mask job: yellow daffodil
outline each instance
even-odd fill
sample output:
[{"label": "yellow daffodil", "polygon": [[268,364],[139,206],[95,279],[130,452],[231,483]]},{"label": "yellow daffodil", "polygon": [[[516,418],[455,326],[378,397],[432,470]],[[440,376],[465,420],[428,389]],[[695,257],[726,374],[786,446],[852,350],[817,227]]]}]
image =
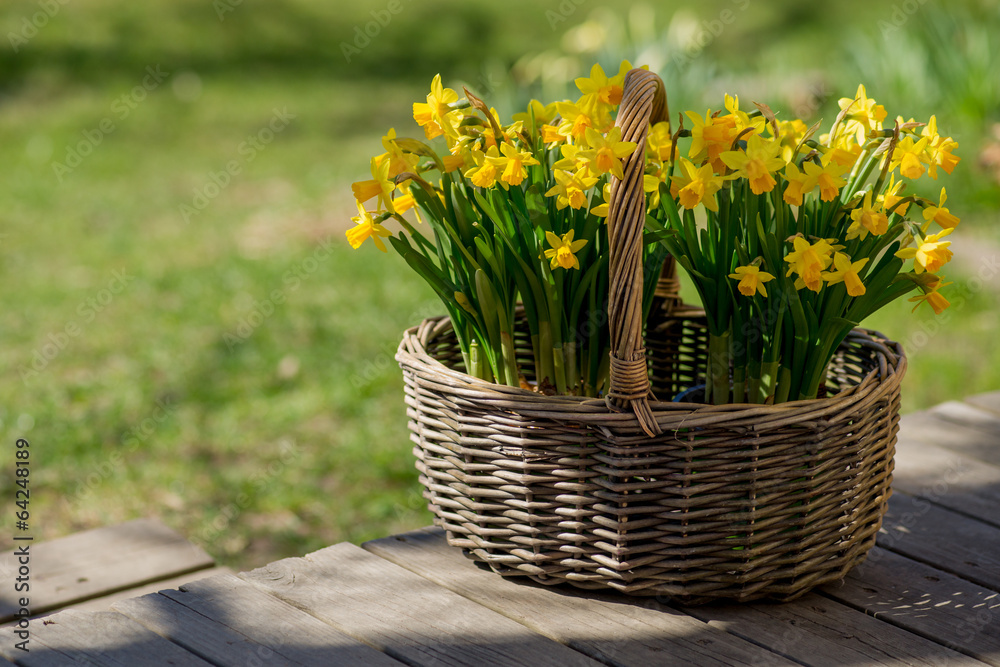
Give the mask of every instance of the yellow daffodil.
[{"label": "yellow daffodil", "polygon": [[603,187],[603,199],[602,203],[590,209],[590,213],[595,216],[605,218],[609,215],[610,191],[610,183],[605,183]]},{"label": "yellow daffodil", "polygon": [[912,297],[908,301],[917,303],[912,310],[914,312],[925,302],[932,307],[935,314],[939,315],[950,306],[949,302],[944,296],[939,293],[940,288],[953,284],[951,282],[943,283],[939,277],[934,276],[934,280],[930,281],[925,285],[921,285],[921,289],[923,294]]},{"label": "yellow daffodil", "polygon": [[780,143],[776,141],[769,141],[756,134],[748,136],[746,151],[727,151],[720,154],[721,160],[730,168],[734,170],[736,176],[746,178],[753,193],[757,195],[773,190],[776,181],[772,175],[774,171],[781,169],[786,163],[777,155],[781,149]]},{"label": "yellow daffodil", "polygon": [[781,149],[781,157],[786,163],[790,163],[798,157],[795,153],[796,148],[809,129],[801,119],[795,119],[790,121],[779,121],[778,124]]},{"label": "yellow daffodil", "polygon": [[849,296],[856,297],[865,294],[866,289],[859,276],[860,272],[870,259],[866,257],[853,263],[850,257],[844,253],[836,252],[833,264],[836,270],[831,272],[825,272],[820,275],[830,285],[844,282]]},{"label": "yellow daffodil", "polygon": [[561,170],[555,170],[554,175],[557,185],[546,192],[545,196],[553,196],[557,198],[556,205],[558,211],[568,207],[577,210],[587,203],[586,191],[593,187],[599,180],[595,177],[591,177],[584,174],[574,174]]},{"label": "yellow daffodil", "polygon": [[923,211],[923,216],[926,222],[934,221],[943,228],[951,230],[958,225],[960,221],[958,217],[952,214],[944,205],[947,200],[946,189],[942,188],[938,206],[926,206]]},{"label": "yellow daffodil", "polygon": [[423,128],[427,139],[432,139],[445,133],[443,127],[447,124],[444,117],[451,111],[449,105],[458,101],[458,95],[453,89],[443,88],[440,73],[433,78],[431,85],[431,91],[427,96],[427,103],[413,103],[413,110],[414,120]]},{"label": "yellow daffodil", "polygon": [[706,164],[701,167],[695,167],[693,163],[684,158],[680,158],[683,175],[672,177],[671,195],[679,200],[681,205],[688,209],[693,209],[699,204],[703,204],[708,210],[718,211],[718,205],[714,195],[721,188],[726,177],[717,176],[713,170],[711,164]]},{"label": "yellow daffodil", "polygon": [[647,209],[652,210],[660,207],[660,185],[664,182],[667,172],[664,164],[651,163],[651,166],[655,165],[655,171],[644,173],[643,178],[643,191],[648,195],[647,200]]},{"label": "yellow daffodil", "polygon": [[580,152],[578,157],[586,160],[586,168],[592,176],[598,177],[609,172],[619,179],[623,178],[622,158],[629,156],[635,151],[637,144],[633,142],[626,142],[621,140],[621,127],[613,127],[606,136],[591,128],[586,129],[585,137],[588,148]]},{"label": "yellow daffodil", "polygon": [[455,154],[445,155],[442,159],[446,174],[466,166],[471,155],[471,153],[467,151],[463,151]]},{"label": "yellow daffodil", "polygon": [[395,212],[401,214],[413,208],[418,222],[422,222],[419,210],[416,206],[416,202],[411,190],[410,180],[404,184],[400,184],[398,190],[399,194],[393,200]]},{"label": "yellow daffodil", "polygon": [[[570,135],[568,126],[562,125],[555,125],[547,124],[541,126],[541,140],[550,148],[561,142],[567,141]],[[564,127],[567,131],[564,132]]]},{"label": "yellow daffodil", "polygon": [[533,117],[535,126],[548,124],[556,117],[557,113],[554,103],[545,105],[537,99],[533,99],[529,102],[528,111],[512,114],[512,120],[527,125]]},{"label": "yellow daffodil", "polygon": [[571,230],[562,236],[562,238],[551,232],[546,232],[546,238],[551,248],[544,251],[544,256],[550,260],[550,266],[553,270],[560,266],[565,269],[580,269],[580,263],[575,254],[587,244],[587,240],[573,240],[575,230]]},{"label": "yellow daffodil", "polygon": [[881,204],[877,202],[873,205],[871,191],[866,191],[861,206],[855,207],[851,212],[852,223],[848,229],[846,236],[848,240],[860,237],[861,241],[865,239],[869,233],[877,235],[885,234],[888,230],[888,218]]},{"label": "yellow daffodil", "polygon": [[713,118],[711,110],[707,110],[704,120],[696,113],[689,111],[685,112],[693,124],[691,131],[692,140],[689,152],[689,159],[696,161],[705,159],[711,164],[715,172],[722,172],[725,167],[719,156],[730,149],[733,139],[737,134],[735,122],[733,115],[719,116]]},{"label": "yellow daffodil", "polygon": [[556,102],[555,105],[559,115],[564,119],[558,130],[565,135],[571,136],[578,141],[582,139],[587,129],[595,126],[592,117],[577,105],[566,102]]},{"label": "yellow daffodil", "polygon": [[[802,206],[804,195],[809,193],[816,187],[817,179],[813,176],[799,170],[797,166],[792,162],[787,165],[783,175],[788,183],[784,191],[783,198],[786,203],[796,206]],[[813,163],[807,161],[806,165],[813,164]]]},{"label": "yellow daffodil", "polygon": [[660,162],[665,162],[671,160],[672,146],[672,137],[669,122],[664,121],[655,124],[650,127],[647,135],[647,155]]},{"label": "yellow daffodil", "polygon": [[811,162],[806,162],[803,168],[806,173],[816,178],[817,184],[820,189],[820,199],[827,202],[835,200],[839,195],[839,189],[845,185],[847,181],[841,176],[854,164],[841,164],[831,159],[830,163],[825,163],[821,166]]},{"label": "yellow daffodil", "polygon": [[562,158],[553,164],[553,169],[574,172],[588,169],[588,160],[586,155],[580,145],[574,144],[564,144],[559,147]]},{"label": "yellow daffodil", "polygon": [[387,249],[381,237],[391,237],[391,233],[380,224],[375,222],[371,215],[359,201],[357,207],[359,215],[351,218],[357,225],[347,230],[346,235],[351,246],[355,249],[359,248],[366,239],[371,238],[379,250],[387,253]]},{"label": "yellow daffodil", "polygon": [[794,272],[798,277],[795,283],[796,290],[805,287],[815,292],[819,292],[822,286],[822,272],[829,267],[833,260],[831,256],[834,249],[826,239],[819,239],[815,244],[811,244],[805,239],[797,235],[793,240],[794,251],[785,256],[785,260],[790,266],[785,276],[791,276]]},{"label": "yellow daffodil", "polygon": [[927,155],[928,159],[928,173],[933,179],[937,180],[937,167],[941,167],[947,174],[951,174],[961,158],[953,154],[953,150],[958,147],[958,143],[950,137],[942,137],[938,134],[936,116],[932,115],[926,125],[922,129],[921,134],[928,139]]},{"label": "yellow daffodil", "polygon": [[506,189],[508,185],[519,186],[527,176],[526,166],[537,165],[538,162],[529,151],[520,151],[513,145],[509,143],[503,143],[500,147],[501,156],[486,156],[486,160],[499,169],[503,169],[499,183]]},{"label": "yellow daffodil", "polygon": [[890,182],[884,193],[878,196],[877,200],[887,213],[890,211],[904,216],[909,207],[909,202],[904,203],[897,205],[903,198],[897,194],[904,185],[903,181],[896,182],[894,174],[890,176]]},{"label": "yellow daffodil", "polygon": [[844,132],[848,134],[853,134],[859,144],[863,144],[869,132],[882,129],[882,123],[885,119],[887,114],[885,108],[868,97],[864,85],[859,85],[855,98],[842,98],[837,102],[841,110],[848,109],[845,119]]},{"label": "yellow daffodil", "polygon": [[900,139],[893,152],[890,169],[898,168],[902,176],[912,180],[919,178],[926,170],[926,164],[929,160],[927,153],[927,149],[929,141],[927,136],[915,141],[913,137],[907,136]]},{"label": "yellow daffodil", "polygon": [[411,153],[404,152],[396,143],[396,132],[394,128],[390,128],[387,134],[381,138],[383,146],[387,152],[384,157],[388,157],[388,178],[393,179],[400,173],[414,171],[419,161],[419,156]]},{"label": "yellow daffodil", "polygon": [[620,104],[623,91],[623,84],[625,76],[632,67],[627,60],[621,63],[618,73],[612,77],[607,76],[599,64],[595,64],[592,68],[588,78],[579,78],[574,81],[583,95],[577,102],[577,105],[593,119],[598,127],[603,127],[611,124],[611,111]]},{"label": "yellow daffodil", "polygon": [[[862,152],[862,146],[856,142],[853,134],[845,134],[841,133],[831,146],[821,146],[819,150],[823,151],[822,163],[826,165],[833,163],[845,168],[845,171],[853,166]],[[826,144],[829,140],[829,135],[825,135],[820,139]]]},{"label": "yellow daffodil", "polygon": [[473,150],[472,155],[475,166],[464,172],[464,176],[470,179],[473,185],[483,188],[487,188],[491,187],[496,183],[497,177],[497,171],[496,166],[489,158],[496,158],[500,155],[497,149],[494,145],[485,153],[480,150]]},{"label": "yellow daffodil", "polygon": [[916,246],[902,249],[896,252],[895,256],[901,259],[914,259],[914,273],[919,274],[925,271],[935,273],[951,259],[953,255],[949,248],[952,242],[940,240],[954,231],[950,228],[922,238],[918,234],[915,238]]},{"label": "yellow daffodil", "polygon": [[396,184],[389,176],[390,164],[391,160],[388,155],[370,158],[370,170],[373,178],[370,180],[352,183],[352,190],[359,204],[363,204],[374,197],[378,197],[379,210],[395,211],[391,196]]},{"label": "yellow daffodil", "polygon": [[740,110],[738,96],[731,96],[725,93],[724,98],[724,105],[729,114],[726,116],[727,122],[732,124],[732,136],[734,137],[747,128],[753,128],[754,132],[759,133],[763,130],[765,123],[765,119],[759,115],[751,119],[746,113]]},{"label": "yellow daffodil", "polygon": [[758,293],[767,298],[767,292],[763,284],[775,278],[772,274],[766,272],[760,271],[759,266],[752,265],[737,267],[735,273],[729,274],[729,277],[740,281],[738,287],[741,294],[745,296],[751,297]]}]

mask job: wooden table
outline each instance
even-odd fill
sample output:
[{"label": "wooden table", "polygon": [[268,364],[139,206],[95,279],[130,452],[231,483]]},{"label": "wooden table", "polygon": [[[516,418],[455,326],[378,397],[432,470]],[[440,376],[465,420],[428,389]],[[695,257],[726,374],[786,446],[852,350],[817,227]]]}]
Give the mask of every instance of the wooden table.
[{"label": "wooden table", "polygon": [[440,530],[428,528],[355,546],[345,543],[238,575],[223,573],[170,590],[116,602],[110,612],[64,611],[31,623],[30,654],[14,650],[13,629],[0,630],[0,654],[23,665],[487,665],[765,665],[1000,664],[1000,392],[947,403],[902,419],[893,494],[878,546],[843,582],[825,587],[792,603],[680,607],[667,601],[580,592],[506,580],[481,569],[445,544]]}]

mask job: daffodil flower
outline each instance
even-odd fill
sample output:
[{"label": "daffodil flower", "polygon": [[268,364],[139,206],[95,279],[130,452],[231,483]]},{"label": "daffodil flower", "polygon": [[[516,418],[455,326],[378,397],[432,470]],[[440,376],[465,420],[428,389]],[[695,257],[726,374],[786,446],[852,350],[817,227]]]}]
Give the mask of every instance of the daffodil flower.
[{"label": "daffodil flower", "polygon": [[371,215],[359,201],[356,206],[360,215],[350,218],[358,224],[346,231],[347,238],[352,248],[358,249],[366,239],[371,238],[379,250],[387,253],[387,249],[381,237],[391,237],[391,233],[380,224],[375,222]]},{"label": "daffodil flower", "polygon": [[881,205],[877,202],[873,205],[871,191],[866,191],[862,205],[854,208],[851,212],[852,223],[848,229],[845,237],[849,240],[859,237],[863,240],[871,233],[877,235],[885,234],[888,230],[888,218]]},{"label": "daffodil flower", "polygon": [[394,179],[399,173],[410,172],[415,170],[419,161],[419,156],[414,154],[405,152],[400,148],[396,142],[396,132],[394,128],[390,128],[387,134],[382,137],[382,144],[386,151],[382,159],[388,158],[388,179]]},{"label": "daffodil flower", "polygon": [[358,203],[362,204],[377,196],[379,203],[379,208],[395,213],[391,196],[396,185],[389,175],[391,158],[387,155],[370,158],[370,171],[374,179],[352,183],[352,190]]},{"label": "daffodil flower", "polygon": [[772,274],[761,271],[758,266],[752,264],[745,266],[737,267],[734,273],[728,275],[732,279],[740,280],[738,287],[741,294],[745,296],[751,297],[758,293],[767,298],[767,292],[763,284],[775,278]]},{"label": "daffodil flower", "polygon": [[952,258],[953,254],[949,247],[952,242],[940,240],[952,232],[954,228],[948,228],[936,234],[929,235],[924,238],[915,235],[916,246],[896,251],[895,256],[901,259],[914,259],[914,270],[918,275],[924,271],[935,273]]},{"label": "daffodil flower", "polygon": [[776,182],[771,173],[784,167],[785,163],[778,155],[782,148],[779,142],[766,140],[757,134],[753,134],[748,137],[746,151],[727,151],[720,154],[720,159],[731,169],[735,170],[736,176],[746,178],[753,193],[757,195],[773,190]]},{"label": "daffodil flower", "polygon": [[598,179],[584,174],[574,174],[562,170],[558,170],[553,173],[558,184],[546,192],[545,196],[556,196],[557,211],[568,207],[578,211],[587,201],[586,191],[590,189],[597,183]]},{"label": "daffodil flower", "polygon": [[890,211],[904,216],[909,207],[909,202],[904,203],[897,205],[903,198],[897,194],[904,185],[903,181],[895,181],[895,175],[890,175],[890,182],[884,193],[878,196],[877,200],[887,213]]},{"label": "daffodil flower", "polygon": [[688,209],[693,209],[699,204],[703,204],[708,210],[717,211],[718,205],[714,196],[722,186],[727,177],[716,176],[710,163],[697,168],[688,159],[680,158],[683,175],[672,177],[671,195],[676,197],[682,206]]},{"label": "daffodil flower", "polygon": [[924,137],[916,141],[911,137],[907,136],[899,140],[893,152],[890,169],[898,168],[902,176],[912,180],[919,178],[926,170],[926,164],[929,160],[927,153],[929,141],[928,137]]},{"label": "daffodil flower", "polygon": [[939,315],[950,306],[950,303],[945,297],[939,293],[939,289],[952,284],[951,282],[947,283],[943,283],[939,277],[934,276],[934,280],[929,282],[925,285],[921,285],[922,294],[909,298],[908,302],[915,302],[916,304],[912,310],[913,313],[924,303],[929,304],[935,313]]},{"label": "daffodil flower", "polygon": [[856,297],[865,294],[866,289],[860,277],[859,273],[870,259],[866,257],[853,263],[847,254],[837,252],[834,256],[834,263],[835,271],[822,273],[822,278],[830,285],[844,282],[849,296]]},{"label": "daffodil flower", "polygon": [[953,150],[958,147],[958,143],[950,137],[941,137],[937,131],[936,116],[932,115],[926,125],[922,128],[921,135],[928,138],[929,142],[927,150],[928,160],[928,175],[937,180],[937,167],[941,167],[947,174],[951,174],[961,158],[953,154]]},{"label": "daffodil flower", "polygon": [[698,161],[704,158],[712,165],[713,171],[721,172],[725,166],[720,159],[720,155],[731,147],[732,141],[737,133],[735,120],[733,115],[719,116],[713,118],[711,110],[707,110],[704,120],[700,115],[690,111],[685,112],[694,125],[690,129],[692,140],[689,152],[689,159]]},{"label": "daffodil flower", "polygon": [[798,157],[795,153],[796,149],[808,130],[806,125],[801,119],[796,119],[789,121],[778,121],[779,135],[779,141],[781,145],[781,158],[787,163],[791,163]]},{"label": "daffodil flower", "polygon": [[529,151],[520,151],[510,143],[503,143],[500,147],[501,156],[491,156],[487,154],[485,160],[499,169],[503,169],[500,179],[500,185],[506,189],[508,185],[519,186],[527,176],[526,166],[537,165],[538,162]]},{"label": "daffodil flower", "polygon": [[562,238],[551,232],[546,232],[546,238],[552,249],[544,250],[544,256],[550,260],[550,268],[554,270],[560,266],[565,269],[580,269],[580,263],[575,254],[587,244],[587,240],[573,240],[575,230],[571,230],[562,236]]},{"label": "daffodil flower", "polygon": [[609,214],[610,192],[610,183],[605,183],[603,187],[603,202],[600,204],[591,208],[589,212],[593,215],[597,217],[607,218]]},{"label": "daffodil flower", "polygon": [[610,123],[610,113],[612,109],[620,104],[623,92],[623,84],[625,76],[632,67],[627,59],[620,64],[619,72],[613,77],[608,77],[599,64],[595,64],[591,70],[589,78],[580,77],[574,81],[583,95],[577,102],[577,106],[592,118],[596,120],[598,125],[602,126]]},{"label": "daffodil flower", "polygon": [[483,188],[489,188],[496,184],[497,176],[497,170],[495,164],[489,159],[498,157],[499,153],[495,145],[485,153],[479,150],[473,150],[472,155],[475,166],[472,167],[465,172],[464,176],[470,179],[473,185]]},{"label": "daffodil flower", "polygon": [[923,211],[923,217],[928,224],[931,221],[938,223],[941,227],[949,230],[954,228],[959,224],[960,220],[957,216],[953,215],[944,205],[947,200],[946,189],[942,187],[938,206],[926,206]]},{"label": "daffodil flower", "polygon": [[669,122],[663,121],[650,126],[647,136],[647,154],[652,159],[661,162],[665,162],[670,160],[672,152],[672,137]]},{"label": "daffodil flower", "polygon": [[844,131],[849,134],[854,134],[858,144],[864,143],[869,132],[881,129],[887,113],[884,107],[876,103],[874,99],[868,98],[864,85],[859,85],[855,98],[842,98],[837,102],[841,110],[848,109]]},{"label": "daffodil flower", "polygon": [[587,169],[592,176],[598,177],[606,173],[611,173],[621,180],[624,176],[621,160],[634,152],[637,146],[635,142],[626,142],[621,140],[621,128],[616,126],[610,130],[606,136],[591,128],[587,129],[585,134],[587,149],[579,152],[579,158],[586,160]]},{"label": "daffodil flower", "polygon": [[445,120],[445,116],[451,112],[449,105],[459,100],[458,94],[450,88],[443,88],[440,73],[433,78],[431,85],[431,91],[427,96],[426,103],[413,103],[413,115],[416,122],[423,128],[427,139],[432,139],[445,133],[444,128],[448,124]]},{"label": "daffodil flower", "polygon": [[822,271],[829,267],[833,260],[831,256],[834,249],[826,239],[820,239],[815,244],[811,244],[801,236],[796,236],[793,240],[794,251],[785,256],[785,260],[790,266],[785,276],[790,276],[794,273],[798,275],[795,285],[796,289],[807,288],[818,293],[822,286]]},{"label": "daffodil flower", "polygon": [[576,140],[581,140],[588,128],[594,127],[594,121],[588,113],[577,105],[566,102],[555,102],[556,108],[560,116],[564,119],[559,129],[561,133],[571,136]]},{"label": "daffodil flower", "polygon": [[536,126],[548,124],[555,118],[557,114],[554,103],[546,105],[536,99],[531,99],[528,106],[529,111],[512,114],[512,120],[526,124],[533,118]]}]

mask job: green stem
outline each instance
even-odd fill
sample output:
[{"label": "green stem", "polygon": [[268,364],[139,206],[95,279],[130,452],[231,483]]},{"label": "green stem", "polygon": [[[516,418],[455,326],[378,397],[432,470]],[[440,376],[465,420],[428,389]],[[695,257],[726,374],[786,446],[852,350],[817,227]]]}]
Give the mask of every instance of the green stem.
[{"label": "green stem", "polygon": [[712,403],[717,405],[729,403],[730,393],[729,365],[730,347],[730,334],[727,330],[725,334],[719,335],[709,334],[709,384]]}]

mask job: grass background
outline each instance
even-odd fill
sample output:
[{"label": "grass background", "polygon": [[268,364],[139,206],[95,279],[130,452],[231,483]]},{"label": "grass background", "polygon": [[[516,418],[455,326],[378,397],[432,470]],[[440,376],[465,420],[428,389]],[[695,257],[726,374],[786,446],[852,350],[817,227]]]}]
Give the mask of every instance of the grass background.
[{"label": "grass background", "polygon": [[[0,257],[3,300],[0,321],[0,423],[5,453],[19,436],[32,441],[32,527],[37,539],[155,514],[226,563],[244,569],[344,540],[358,541],[428,524],[413,469],[394,351],[402,330],[441,309],[396,257],[349,249],[342,235],[353,209],[349,183],[362,179],[387,127],[413,135],[410,102],[422,99],[433,74],[488,94],[507,115],[533,91],[561,90],[595,60],[612,65],[622,58],[660,64],[676,109],[719,105],[723,89],[763,101],[788,114],[805,103],[815,117],[832,117],[838,97],[852,94],[859,79],[891,112],[933,113],[961,141],[961,175],[948,182],[953,210],[964,218],[954,270],[956,303],[946,321],[896,303],[868,323],[905,343],[912,359],[904,388],[905,410],[920,409],[960,395],[1000,388],[1000,354],[997,347],[997,186],[977,157],[989,144],[998,102],[989,77],[1000,19],[987,3],[958,2],[944,16],[929,3],[896,22],[895,8],[854,0],[820,7],[793,2],[715,1],[682,10],[668,2],[649,7],[598,0],[459,2],[398,0],[398,13],[349,62],[343,49],[389,2],[322,3],[317,0],[232,1],[148,0],[142,3],[74,0],[47,14],[37,1],[9,0],[0,7]],[[250,159],[239,147],[269,124],[278,109],[295,118]],[[81,142],[93,149],[67,174],[54,171]],[[151,65],[169,74],[154,90],[134,93]],[[723,11],[746,6],[716,37],[710,30]],[[232,160],[241,170],[222,188],[211,186]],[[0,495],[11,496],[13,462],[0,477]],[[682,69],[670,65],[677,51],[696,56]],[[25,20],[45,23],[23,44]],[[705,48],[683,46],[704,33]],[[122,95],[136,102],[123,116]],[[107,119],[114,131],[97,131]]]}]

